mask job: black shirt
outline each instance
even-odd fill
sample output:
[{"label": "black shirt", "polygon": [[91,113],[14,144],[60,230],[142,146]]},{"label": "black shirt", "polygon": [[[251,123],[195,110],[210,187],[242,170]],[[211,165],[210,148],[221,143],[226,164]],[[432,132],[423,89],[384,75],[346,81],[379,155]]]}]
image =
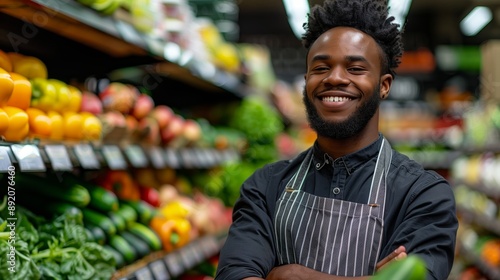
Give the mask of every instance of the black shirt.
[{"label": "black shirt", "polygon": [[[428,279],[446,280],[453,264],[456,235],[458,224],[455,209],[454,194],[448,182],[436,172],[426,170],[420,165],[406,156],[393,150],[391,166],[387,179],[387,187],[382,245],[379,260],[386,256],[400,245],[404,245],[408,254],[418,254],[426,263],[428,271]],[[225,244],[221,251],[219,263],[216,280],[234,280],[252,276],[264,278],[277,263],[273,226],[274,214],[276,203],[286,184],[297,170],[305,155],[305,151],[293,159],[280,161],[265,166],[257,171],[245,181],[241,189],[241,195],[234,207],[232,224]],[[381,135],[378,140],[361,150],[337,159],[333,159],[319,149],[316,143],[313,147],[314,151],[313,164],[310,168],[303,186],[304,191],[315,195],[367,204],[371,184],[371,180],[382,139]]]}]

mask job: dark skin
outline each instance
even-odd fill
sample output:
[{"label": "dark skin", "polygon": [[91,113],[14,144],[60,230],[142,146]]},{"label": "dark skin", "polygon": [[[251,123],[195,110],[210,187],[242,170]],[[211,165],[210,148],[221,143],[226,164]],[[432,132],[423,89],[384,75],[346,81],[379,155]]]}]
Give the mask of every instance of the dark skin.
[{"label": "dark skin", "polygon": [[[329,122],[341,122],[346,120],[359,112],[358,108],[372,96],[378,89],[381,99],[387,98],[393,79],[392,74],[382,74],[381,49],[372,37],[356,29],[348,27],[335,27],[322,34],[310,48],[307,58],[307,67],[305,91],[321,118]],[[352,153],[365,147],[377,140],[379,136],[379,113],[378,108],[373,116],[360,131],[346,138],[339,139],[318,135],[317,142],[322,150],[326,152],[334,159]],[[270,280],[286,279],[291,280],[306,280],[310,279],[321,280],[362,279],[370,279],[370,276],[356,277],[345,277],[325,274],[298,264],[290,264],[275,267],[265,279]],[[400,246],[389,255],[377,263],[376,270],[379,270],[392,261],[406,257],[406,251],[404,246]],[[250,277],[243,280],[255,280],[264,278]]]}]

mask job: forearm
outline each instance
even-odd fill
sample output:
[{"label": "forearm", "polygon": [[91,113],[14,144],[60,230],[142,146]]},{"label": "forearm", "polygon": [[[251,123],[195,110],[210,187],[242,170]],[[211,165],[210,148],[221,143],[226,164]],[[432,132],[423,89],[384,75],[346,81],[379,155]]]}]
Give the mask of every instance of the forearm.
[{"label": "forearm", "polygon": [[[319,272],[301,265],[293,264],[285,265],[274,268],[265,280],[329,280],[337,280],[358,279],[363,280],[370,279],[370,276],[354,277],[349,277],[330,275],[325,273]],[[253,280],[260,278],[249,278]]]}]

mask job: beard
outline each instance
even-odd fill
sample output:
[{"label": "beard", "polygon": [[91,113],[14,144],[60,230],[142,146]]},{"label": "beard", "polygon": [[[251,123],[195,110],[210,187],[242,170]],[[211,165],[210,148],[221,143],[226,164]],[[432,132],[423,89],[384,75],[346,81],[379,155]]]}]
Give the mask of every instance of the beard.
[{"label": "beard", "polygon": [[338,122],[331,122],[324,119],[319,115],[317,110],[308,97],[304,86],[303,95],[303,100],[306,110],[309,123],[312,129],[320,136],[336,139],[346,139],[354,136],[361,132],[366,126],[370,120],[375,114],[381,101],[380,94],[380,86],[378,85],[374,88],[372,97],[358,107],[356,111],[349,115],[346,120]]}]

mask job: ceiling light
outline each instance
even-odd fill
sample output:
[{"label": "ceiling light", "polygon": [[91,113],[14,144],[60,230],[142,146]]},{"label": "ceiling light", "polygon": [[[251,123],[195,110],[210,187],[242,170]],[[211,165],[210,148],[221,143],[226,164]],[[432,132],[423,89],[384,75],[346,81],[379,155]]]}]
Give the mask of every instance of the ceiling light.
[{"label": "ceiling light", "polygon": [[492,14],[491,10],[487,7],[483,6],[476,6],[460,23],[460,27],[464,35],[469,36],[473,36],[477,34],[481,30],[492,20]]},{"label": "ceiling light", "polygon": [[309,13],[310,9],[308,0],[283,0],[283,1],[288,18],[289,23],[295,36],[301,39],[303,34],[305,33],[305,28],[304,30],[303,25],[307,20],[307,16]]},{"label": "ceiling light", "polygon": [[389,13],[390,15],[395,17],[395,21],[394,22],[400,25],[400,29],[402,28],[404,24],[409,10],[412,2],[412,0],[389,0]]}]

